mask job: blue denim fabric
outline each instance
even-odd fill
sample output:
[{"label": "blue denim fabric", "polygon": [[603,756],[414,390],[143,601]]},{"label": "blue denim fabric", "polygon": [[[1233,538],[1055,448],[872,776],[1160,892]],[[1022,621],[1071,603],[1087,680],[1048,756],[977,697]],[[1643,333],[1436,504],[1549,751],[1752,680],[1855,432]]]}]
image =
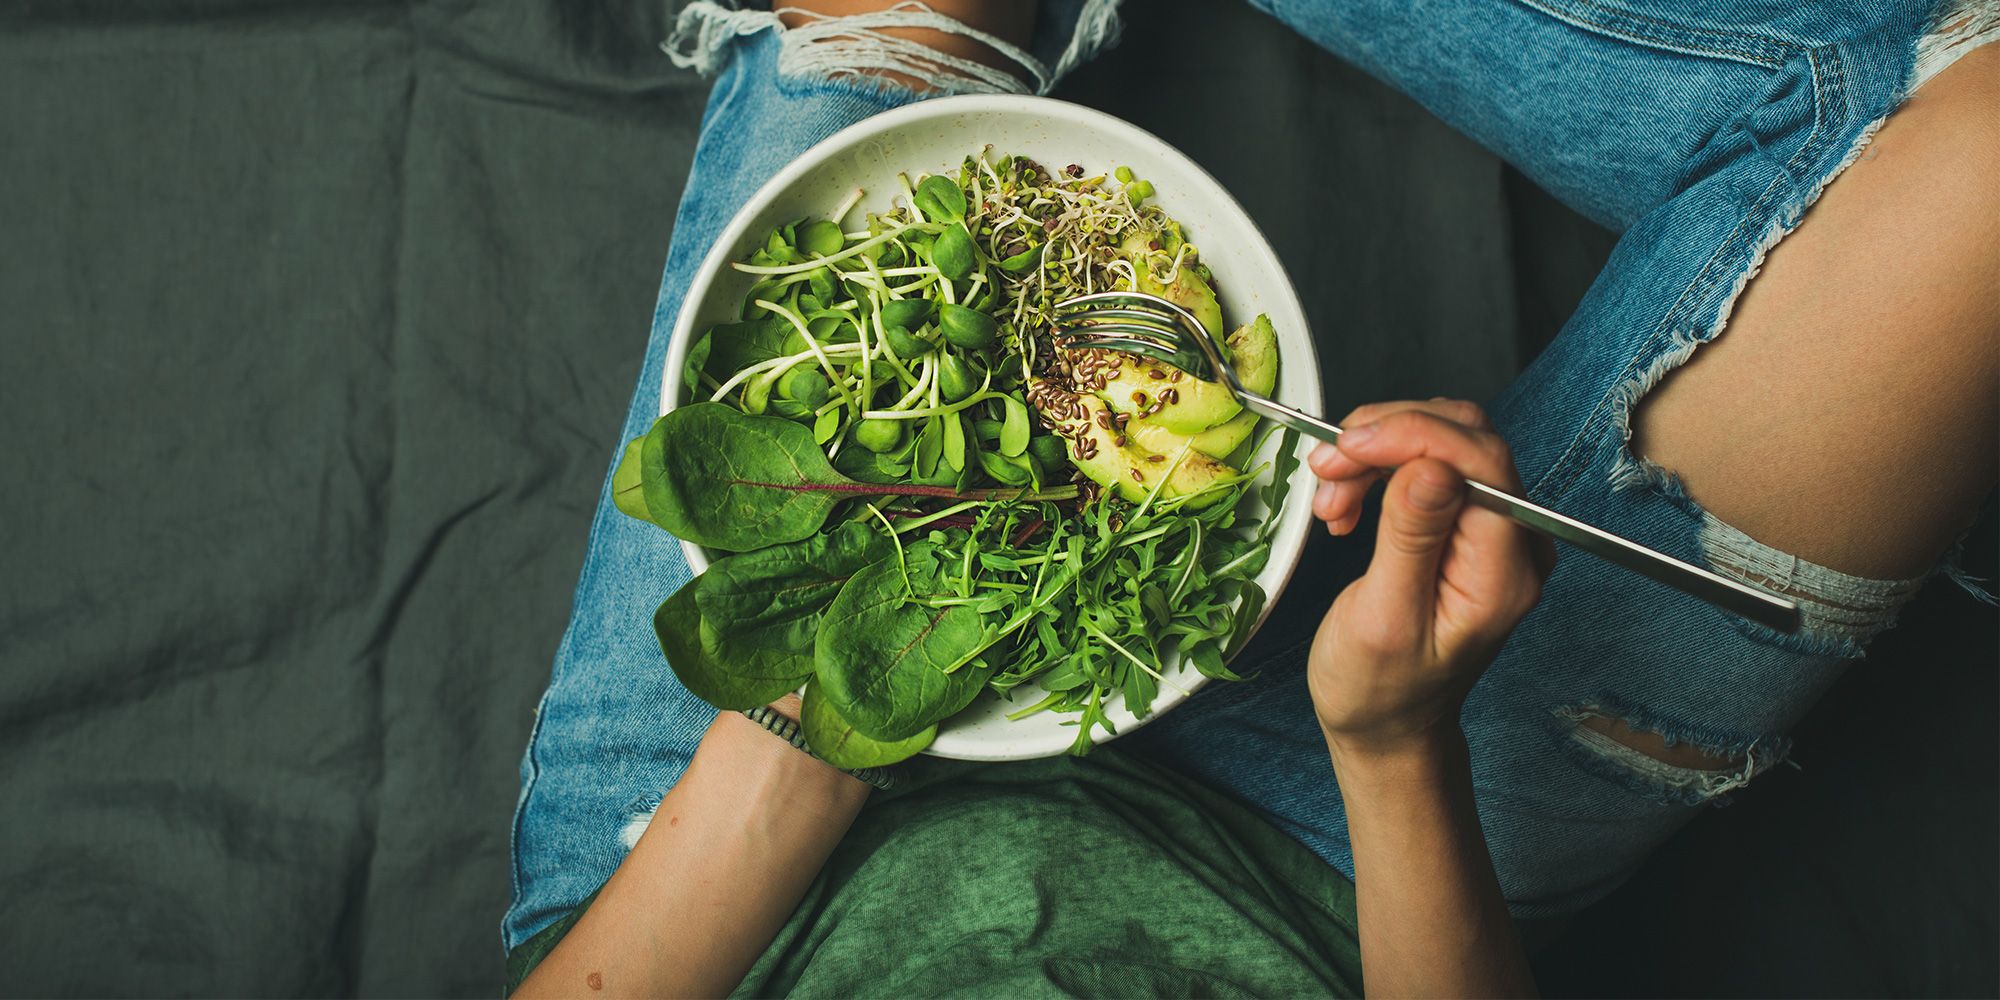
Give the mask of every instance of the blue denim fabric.
[{"label": "blue denim fabric", "polygon": [[[1261,5],[1313,39],[1392,83],[1505,157],[1576,209],[1624,232],[1610,261],[1558,338],[1490,408],[1533,499],[1676,556],[1730,570],[1756,545],[1703,512],[1667,474],[1627,449],[1629,411],[1644,390],[1721,329],[1727,309],[1764,255],[1905,95],[1918,41],[1931,25],[1930,7],[1880,5],[1867,10],[1773,3],[1601,4],[1593,0],[1427,4],[1266,0]],[[1471,747],[1479,812],[1500,881],[1515,913],[1531,916],[1566,914],[1608,892],[1707,800],[1784,758],[1789,730],[1861,650],[1870,629],[1815,626],[1807,589],[1808,629],[1783,637],[1581,553],[1565,552],[1539,603],[1471,694],[1461,718]],[[1252,685],[1214,687],[1134,737],[1165,760],[1255,802],[1344,872],[1353,869],[1337,788],[1307,780],[1326,757],[1296,651]],[[1745,762],[1739,771],[1708,773],[1665,766],[1578,728],[1587,715],[1601,715]],[[1903,583],[1859,580],[1811,566],[1814,583],[1883,592]],[[1761,560],[1808,568],[1783,554],[1759,549]]]},{"label": "blue denim fabric", "polygon": [[[1797,6],[1772,0],[1678,4],[1584,0],[1450,0],[1417,6],[1380,0],[1262,0],[1257,5],[1408,93],[1584,213],[1625,233],[1608,266],[1554,344],[1491,409],[1514,449],[1532,498],[1684,558],[1755,571],[1765,582],[1895,592],[1909,583],[1849,579],[1755,545],[1705,514],[1665,472],[1632,456],[1626,445],[1629,410],[1646,388],[1719,330],[1729,305],[1760,259],[1908,90],[1918,40],[1932,25],[1929,5]],[[1608,891],[1705,802],[1782,758],[1788,730],[1862,647],[1871,627],[1821,626],[1787,638],[1745,623],[1597,560],[1573,553],[1559,564],[1543,599],[1469,698],[1465,711],[1481,817],[1506,896],[1522,915],[1567,913]],[[646,816],[680,774],[713,711],[687,694],[666,669],[648,623],[655,605],[690,575],[675,542],[613,509],[606,482],[569,625],[526,752],[514,832],[514,896],[502,933],[510,949],[589,896],[624,857],[623,829]],[[715,236],[756,187],[804,149],[848,124],[915,98],[896,86],[780,75],[776,29],[728,38],[665,268],[651,339],[621,443],[653,422],[668,339],[686,283]],[[1132,746],[1245,798],[1351,876],[1344,817],[1306,691],[1302,645],[1266,659],[1252,684],[1217,685],[1131,738]],[[1577,724],[1599,714],[1745,761],[1735,772],[1691,772],[1626,752]],[[1309,634],[1310,622],[1274,622],[1271,627]]]},{"label": "blue denim fabric", "polygon": [[[680,775],[715,711],[686,692],[668,670],[649,623],[659,602],[692,575],[678,544],[658,529],[626,517],[613,506],[606,476],[569,622],[521,764],[522,786],[513,825],[513,901],[503,921],[503,944],[510,950],[581,902],[606,880],[629,848],[619,837],[626,824],[647,816]],[[625,441],[644,432],[656,420],[668,342],[687,283],[716,236],[761,184],[809,147],[849,124],[917,99],[908,89],[861,78],[833,81],[779,75],[780,37],[768,28],[724,42],[728,50],[703,116],[701,135],[675,223],[647,350],[627,419],[610,454],[612,468]],[[1060,65],[1080,15],[1078,2],[1047,2],[1032,52],[1053,68]]]}]

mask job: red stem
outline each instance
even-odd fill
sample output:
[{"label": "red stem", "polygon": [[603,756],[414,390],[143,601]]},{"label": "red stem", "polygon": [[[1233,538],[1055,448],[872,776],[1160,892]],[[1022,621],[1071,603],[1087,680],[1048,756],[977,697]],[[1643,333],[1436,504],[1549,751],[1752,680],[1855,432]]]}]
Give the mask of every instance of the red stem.
[{"label": "red stem", "polygon": [[865,495],[900,496],[918,496],[957,500],[982,500],[1013,499],[1031,495],[1031,491],[1023,489],[979,490],[961,493],[949,487],[908,484],[895,485],[848,482],[827,484],[813,483],[776,483],[748,480],[734,479],[729,481],[730,485],[750,486],[796,492],[828,492]]}]

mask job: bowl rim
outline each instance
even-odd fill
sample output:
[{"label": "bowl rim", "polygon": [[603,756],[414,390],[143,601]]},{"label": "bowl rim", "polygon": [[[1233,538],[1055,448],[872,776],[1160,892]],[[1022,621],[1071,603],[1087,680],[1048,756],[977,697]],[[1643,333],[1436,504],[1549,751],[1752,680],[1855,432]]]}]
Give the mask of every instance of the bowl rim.
[{"label": "bowl rim", "polygon": [[[1109,113],[1069,101],[1030,95],[955,95],[925,99],[870,116],[837,131],[807,148],[756,189],[715,237],[684,293],[671,332],[660,385],[659,410],[662,415],[679,405],[680,373],[695,338],[695,325],[704,302],[758,216],[801,179],[853,145],[927,121],[963,114],[991,113],[1063,120],[1111,137],[1116,144],[1146,147],[1152,155],[1172,161],[1209,187],[1202,195],[1221,213],[1242,219],[1252,238],[1232,252],[1250,255],[1252,268],[1265,271],[1273,297],[1288,304],[1304,324],[1306,312],[1289,275],[1263,231],[1232,193],[1205,168],[1172,144],[1137,125]],[[1094,745],[1127,735],[1168,713],[1209,683],[1208,677],[1177,663],[1179,689],[1163,687],[1144,719],[1126,714],[1115,735],[1099,730],[1092,735]],[[1302,532],[1288,554],[1278,551],[1277,538],[1266,571],[1283,567],[1247,635],[1253,636],[1265,625],[1302,559],[1309,533]],[[989,750],[977,747],[939,752],[934,743],[924,754],[973,761],[1008,761],[1060,755],[1064,749],[1024,753],[999,745]],[[1286,520],[1310,521],[1310,495],[1299,496],[1310,472],[1301,458],[1281,516],[1280,533]],[[1316,397],[1321,389],[1318,353],[1308,325],[1297,343],[1304,348],[1305,377]],[[693,576],[704,572],[712,562],[699,545],[677,538]]]}]

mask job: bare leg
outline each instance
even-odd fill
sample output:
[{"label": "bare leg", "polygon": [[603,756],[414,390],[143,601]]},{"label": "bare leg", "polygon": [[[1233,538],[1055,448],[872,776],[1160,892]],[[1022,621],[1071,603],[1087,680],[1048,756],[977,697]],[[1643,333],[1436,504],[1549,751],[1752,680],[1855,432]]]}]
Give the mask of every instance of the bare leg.
[{"label": "bare leg", "polygon": [[1859,577],[1908,578],[1923,575],[1966,527],[1995,483],[1996,425],[2000,425],[2000,45],[1988,45],[1960,59],[1917,92],[1881,129],[1864,155],[1834,181],[1795,231],[1777,245],[1736,306],[1725,333],[1667,378],[1636,411],[1634,451],[1679,474],[1689,494],[1717,517],[1763,543]]}]

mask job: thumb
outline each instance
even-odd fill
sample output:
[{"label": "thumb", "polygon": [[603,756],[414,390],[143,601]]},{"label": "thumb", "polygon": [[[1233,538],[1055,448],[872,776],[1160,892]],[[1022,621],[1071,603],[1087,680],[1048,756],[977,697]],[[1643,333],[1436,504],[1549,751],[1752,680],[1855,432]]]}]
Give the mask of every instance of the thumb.
[{"label": "thumb", "polygon": [[1428,613],[1436,601],[1438,569],[1447,543],[1453,535],[1466,492],[1464,477],[1444,461],[1421,457],[1402,466],[1392,476],[1385,491],[1375,553],[1366,575],[1374,581],[1374,597]]}]

